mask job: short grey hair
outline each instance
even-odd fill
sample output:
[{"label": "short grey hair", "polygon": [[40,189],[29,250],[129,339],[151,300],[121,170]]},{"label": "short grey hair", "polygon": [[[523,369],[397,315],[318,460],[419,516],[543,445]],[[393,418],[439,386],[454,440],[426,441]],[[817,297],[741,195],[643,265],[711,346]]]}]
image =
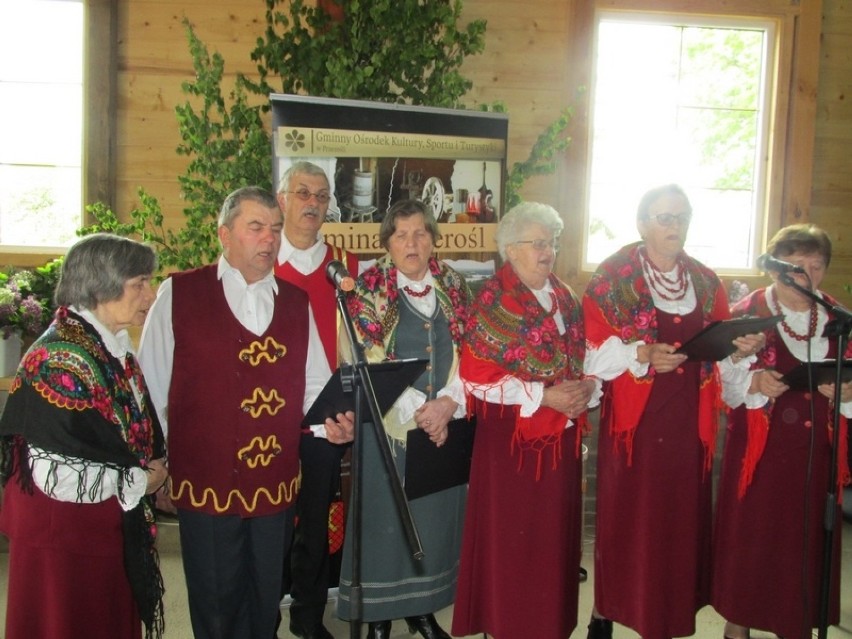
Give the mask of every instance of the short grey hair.
[{"label": "short grey hair", "polygon": [[321,177],[325,178],[326,182],[330,182],[326,172],[320,166],[308,161],[298,161],[289,166],[280,179],[277,192],[282,193],[288,191],[291,179],[296,175],[308,175]]},{"label": "short grey hair", "polygon": [[522,239],[523,232],[530,224],[538,224],[550,230],[554,237],[560,234],[564,227],[564,223],[559,214],[554,208],[548,205],[536,202],[521,202],[508,211],[500,220],[496,233],[496,243],[501,259],[506,260],[506,247]]},{"label": "short grey hair", "polygon": [[278,202],[274,194],[264,188],[256,186],[246,186],[238,189],[229,194],[225,199],[220,211],[218,218],[218,227],[225,226],[229,228],[233,228],[233,221],[240,213],[240,207],[243,201],[254,201],[270,209],[279,209]]},{"label": "short grey hair", "polygon": [[83,237],[70,247],[63,261],[54,297],[56,304],[60,306],[73,306],[92,310],[102,303],[120,299],[124,293],[124,285],[130,279],[140,276],[151,276],[157,268],[157,255],[151,247],[131,239],[108,233],[97,233]]},{"label": "short grey hair", "polygon": [[645,221],[649,220],[649,212],[652,205],[663,196],[672,195],[681,196],[686,200],[688,208],[688,212],[692,214],[692,207],[685,191],[680,185],[672,183],[653,188],[646,192],[642,197],[637,208],[637,221]]}]

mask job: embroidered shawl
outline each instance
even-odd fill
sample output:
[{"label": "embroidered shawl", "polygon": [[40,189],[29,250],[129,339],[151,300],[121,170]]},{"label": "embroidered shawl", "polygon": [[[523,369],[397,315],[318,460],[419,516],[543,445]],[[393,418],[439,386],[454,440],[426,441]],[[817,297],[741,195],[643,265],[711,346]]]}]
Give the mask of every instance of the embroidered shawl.
[{"label": "embroidered shawl", "polygon": [[[129,362],[127,366],[111,355],[95,328],[65,307],[60,307],[52,324],[27,352],[11,385],[9,398],[0,423],[1,476],[4,483],[13,477],[25,491],[34,489],[31,465],[27,462],[30,445],[85,468],[98,464],[101,472],[88,486],[83,479],[85,471],[81,471],[77,492],[97,494],[105,472],[109,469],[118,473],[120,491],[130,475],[130,468],[145,467],[150,460],[165,456],[163,435],[138,367]],[[140,616],[146,627],[146,637],[161,637],[163,632],[163,585],[154,544],[156,529],[151,501],[146,496],[135,508],[123,513],[124,563]],[[136,401],[130,381],[134,377],[144,397],[141,405]],[[51,472],[43,491],[50,496],[55,473]],[[49,456],[53,468],[63,463]]]},{"label": "embroidered shawl", "polygon": [[[583,309],[586,328],[586,336],[589,347],[598,348],[610,337],[615,336],[627,343],[642,340],[648,345],[658,342],[657,312],[643,272],[638,252],[643,243],[639,242],[624,247],[602,262],[588,284],[583,300]],[[651,368],[646,376],[637,379],[628,370],[605,385],[601,411],[603,417],[608,416],[611,430],[625,446],[629,466],[632,459],[633,438],[651,391],[655,371]],[[701,365],[699,395],[699,437],[705,450],[705,471],[711,468],[715,447],[718,417],[722,407],[718,370],[714,363],[706,362]],[[684,254],[683,258],[706,326],[710,322],[728,318],[729,314],[724,286],[714,272],[696,260]]]},{"label": "embroidered shawl", "polygon": [[[747,438],[746,449],[738,485],[738,496],[742,499],[753,479],[754,473],[765,449],[775,403],[772,399],[761,407],[746,410],[747,426]],[[769,308],[766,297],[766,289],[759,289],[741,300],[731,309],[733,317],[748,316],[768,317],[776,314]],[[757,359],[751,366],[750,370],[775,369],[777,362],[777,350],[781,339],[777,327],[764,332],[766,339],[765,347],[757,355]],[[848,432],[847,419],[841,415],[840,421],[837,477],[838,475],[838,496],[842,495],[842,486],[850,482],[850,470],[848,464]],[[831,296],[822,293],[825,300],[834,306],[838,303]],[[835,430],[830,423],[827,430],[829,438],[834,437]],[[852,343],[847,348],[845,357],[852,357]],[[728,408],[729,414],[734,409]]]},{"label": "embroidered shawl", "polygon": [[[461,370],[468,391],[501,387],[511,376],[526,382],[542,382],[547,388],[566,380],[582,379],[585,344],[580,304],[569,287],[551,273],[549,277],[555,304],[552,310],[546,311],[531,290],[521,282],[510,263],[506,263],[484,283],[475,300],[465,333],[465,344],[462,355]],[[552,454],[552,468],[556,467],[561,456],[561,436],[566,424],[566,415],[548,407],[541,407],[530,417],[520,416],[520,405],[514,405],[515,429],[512,440],[512,449],[517,445],[521,451],[529,449],[537,451],[537,476],[540,476],[543,452],[548,449]],[[579,454],[580,434],[587,424],[585,412],[577,421],[575,454]],[[561,336],[554,315],[560,312],[566,331]]]},{"label": "embroidered shawl", "polygon": [[[355,290],[347,296],[347,305],[369,361],[379,361],[392,357],[395,350],[396,332],[399,320],[399,291],[397,285],[397,269],[389,255],[384,255],[370,268],[363,272],[356,281]],[[430,257],[428,267],[434,279],[437,302],[448,321],[453,341],[456,347],[460,345],[470,303],[470,291],[463,277],[458,273],[435,257]]]}]

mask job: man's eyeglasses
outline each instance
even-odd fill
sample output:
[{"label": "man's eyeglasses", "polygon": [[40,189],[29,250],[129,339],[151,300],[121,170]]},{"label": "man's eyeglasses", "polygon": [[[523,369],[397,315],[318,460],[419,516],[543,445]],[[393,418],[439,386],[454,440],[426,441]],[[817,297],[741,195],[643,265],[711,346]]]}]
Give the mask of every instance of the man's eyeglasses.
[{"label": "man's eyeglasses", "polygon": [[514,242],[516,244],[531,244],[534,249],[539,252],[543,252],[547,250],[552,250],[555,252],[559,252],[559,244],[558,239],[549,240],[539,239],[534,240],[522,240]]},{"label": "man's eyeglasses", "polygon": [[327,203],[330,199],[330,194],[322,192],[318,193],[313,193],[306,189],[301,189],[294,191],[288,191],[286,192],[292,194],[302,201],[309,201],[312,196],[316,198],[319,203]]},{"label": "man's eyeglasses", "polygon": [[651,215],[647,216],[652,220],[655,220],[660,226],[667,227],[673,226],[676,222],[683,226],[688,226],[692,217],[690,213],[680,214],[675,214],[665,213],[663,214]]}]

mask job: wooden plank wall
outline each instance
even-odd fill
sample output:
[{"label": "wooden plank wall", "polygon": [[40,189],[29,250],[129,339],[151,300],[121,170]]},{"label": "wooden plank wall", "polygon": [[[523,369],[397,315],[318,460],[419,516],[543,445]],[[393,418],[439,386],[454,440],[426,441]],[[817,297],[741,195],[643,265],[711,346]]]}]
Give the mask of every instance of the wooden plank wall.
[{"label": "wooden plank wall", "polygon": [[[136,202],[136,188],[143,186],[160,199],[167,219],[178,225],[182,220],[177,178],[187,161],[173,152],[179,142],[174,107],[186,100],[179,85],[192,77],[192,64],[181,19],[188,18],[210,50],[223,53],[228,74],[254,70],[248,54],[264,24],[262,0],[138,0],[119,4],[119,78],[117,150],[117,210],[125,214]],[[586,121],[582,100],[575,99],[576,90],[588,81],[582,62],[586,33],[577,33],[578,15],[588,11],[590,2],[579,0],[465,0],[464,18],[487,18],[486,52],[467,61],[464,71],[475,82],[468,104],[497,101],[506,103],[510,116],[509,163],[525,158],[538,133],[571,103],[580,106],[570,134],[578,141],[584,140]],[[852,221],[848,220],[852,202],[852,85],[852,3],[844,0],[823,0],[823,33],[818,94],[817,132],[811,210],[802,213],[829,231],[835,243],[835,257],[825,288],[847,302],[852,298],[842,292],[842,283],[852,283]],[[558,173],[529,181],[523,196],[552,204],[566,216],[568,240],[557,265],[557,272],[580,290],[589,274],[578,273],[577,223],[581,202],[573,195],[577,190],[577,167],[585,160],[575,151],[562,160]]]},{"label": "wooden plank wall", "polygon": [[843,291],[843,285],[852,285],[852,3],[847,0],[823,0],[823,10],[820,72],[817,96],[816,136],[810,221],[825,229],[831,236],[833,247],[832,263],[822,288],[827,292],[838,295],[844,304],[852,306],[852,296]]}]

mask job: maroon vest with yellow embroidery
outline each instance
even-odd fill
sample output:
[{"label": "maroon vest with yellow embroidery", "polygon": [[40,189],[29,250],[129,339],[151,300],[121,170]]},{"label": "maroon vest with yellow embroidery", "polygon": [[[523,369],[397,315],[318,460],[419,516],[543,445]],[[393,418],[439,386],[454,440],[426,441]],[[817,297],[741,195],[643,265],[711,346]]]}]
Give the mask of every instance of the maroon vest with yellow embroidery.
[{"label": "maroon vest with yellow embroidery", "polygon": [[234,514],[246,517],[266,515],[282,511],[296,500],[300,479],[298,450],[303,406],[308,335],[308,300],[305,292],[279,279],[272,322],[264,334],[258,337],[243,327],[231,312],[214,265],[173,276],[173,302],[172,317],[175,340],[173,371],[168,400],[168,447],[173,500],[178,507],[213,514]]}]

